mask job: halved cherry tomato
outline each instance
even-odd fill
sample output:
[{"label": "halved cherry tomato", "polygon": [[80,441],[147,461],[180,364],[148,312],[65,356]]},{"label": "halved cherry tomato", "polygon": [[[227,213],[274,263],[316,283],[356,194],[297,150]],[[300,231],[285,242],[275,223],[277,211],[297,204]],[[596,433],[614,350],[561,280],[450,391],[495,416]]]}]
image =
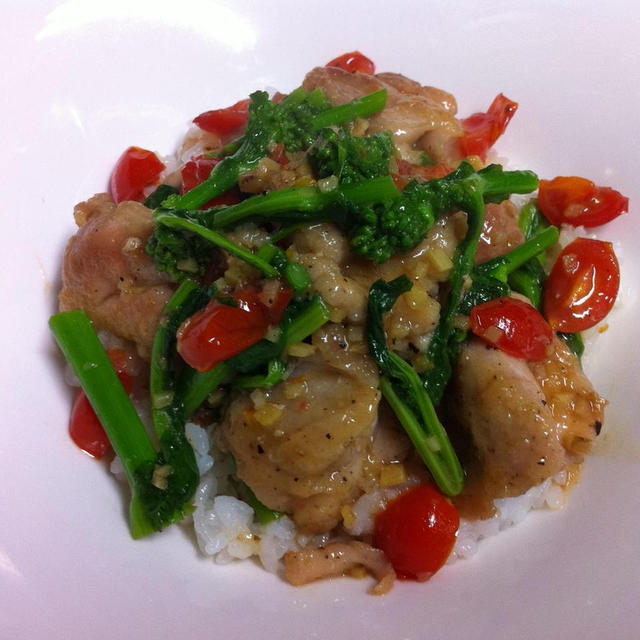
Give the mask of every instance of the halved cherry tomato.
[{"label": "halved cherry tomato", "polygon": [[441,568],[450,554],[455,542],[459,524],[458,512],[433,485],[421,484],[409,489],[388,503],[385,509],[376,516],[374,528],[373,546],[382,549],[394,568],[399,578],[425,581]]},{"label": "halved cherry tomato", "polygon": [[126,149],[116,163],[111,175],[109,189],[112,198],[116,204],[125,201],[141,201],[145,199],[144,189],[157,183],[159,176],[166,166],[159,160],[155,153],[135,146]]},{"label": "halved cherry tomato", "polygon": [[608,187],[598,187],[590,180],[574,176],[560,176],[550,180],[540,180],[539,185],[538,206],[547,219],[554,225],[565,224],[576,226],[595,227],[606,223],[628,210],[628,199],[619,192]]},{"label": "halved cherry tomato", "polygon": [[263,307],[268,318],[271,324],[277,324],[280,320],[293,295],[293,289],[284,286],[276,281],[271,280],[266,283],[261,290],[255,287],[248,287],[243,290],[243,298],[259,302]]},{"label": "halved cherry tomato", "polygon": [[[183,167],[181,172],[182,180],[181,193],[185,193],[200,184],[209,177],[214,167],[220,162],[219,158],[200,156],[196,156],[188,161]],[[208,208],[223,205],[228,205],[235,204],[241,201],[240,191],[235,187],[212,199],[203,205],[202,208]]]},{"label": "halved cherry tomato", "polygon": [[250,103],[250,99],[244,99],[227,108],[218,109],[207,111],[197,116],[193,121],[199,128],[205,131],[217,134],[223,138],[232,137],[237,134],[239,135],[245,126],[248,118],[248,108]]},{"label": "halved cherry tomato", "polygon": [[261,306],[245,303],[235,307],[219,303],[213,299],[208,305],[186,321],[178,330],[178,352],[189,365],[199,371],[208,371],[218,364],[254,344],[264,337],[269,323]]},{"label": "halved cherry tomato", "polygon": [[234,293],[232,297],[236,303],[235,307],[213,300],[183,323],[177,333],[177,350],[185,361],[192,367],[199,371],[208,371],[217,364],[239,353],[264,337],[270,325],[278,322],[292,295],[292,290],[280,287],[265,303],[260,291],[254,287],[248,287]]},{"label": "halved cherry tomato", "polygon": [[546,318],[555,330],[566,332],[577,332],[585,330],[595,325],[605,317],[614,305],[620,282],[619,266],[611,243],[593,239],[577,238],[563,250],[557,259],[545,283],[543,295],[543,310]]},{"label": "halved cherry tomato", "polygon": [[358,51],[353,51],[337,57],[326,64],[325,67],[336,67],[352,73],[359,72],[373,75],[375,72],[375,65],[371,60]]},{"label": "halved cherry tomato", "polygon": [[221,162],[219,158],[200,156],[196,156],[185,163],[181,171],[182,182],[181,189],[181,193],[183,194],[200,184],[209,177],[214,167]]},{"label": "halved cherry tomato", "polygon": [[[109,440],[84,391],[78,390],[71,413],[69,425],[69,434],[76,445],[95,458],[101,458],[112,448]],[[133,381],[130,375],[126,372],[127,360],[126,352],[119,349],[114,349],[107,352],[121,382],[127,393],[131,393]]]},{"label": "halved cherry tomato", "polygon": [[459,141],[461,151],[464,156],[477,155],[484,159],[488,150],[504,132],[510,120],[516,111],[518,104],[499,93],[493,101],[486,113],[476,113],[466,118],[461,120],[463,134]]},{"label": "halved cherry tomato", "polygon": [[473,333],[485,341],[512,356],[529,361],[537,361],[545,358],[547,346],[552,342],[552,330],[540,313],[531,305],[518,299],[507,297],[501,297],[473,307],[470,314],[470,328]]}]

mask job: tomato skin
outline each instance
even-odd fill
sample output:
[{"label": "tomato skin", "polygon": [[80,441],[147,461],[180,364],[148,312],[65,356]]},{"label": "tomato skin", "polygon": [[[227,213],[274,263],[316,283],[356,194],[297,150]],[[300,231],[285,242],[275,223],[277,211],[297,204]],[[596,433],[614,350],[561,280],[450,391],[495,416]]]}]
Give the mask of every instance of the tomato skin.
[{"label": "tomato skin", "polygon": [[125,150],[116,163],[111,175],[109,189],[113,201],[117,204],[124,201],[141,201],[145,199],[144,189],[156,183],[165,166],[153,152],[134,146],[132,146]]},{"label": "tomato skin", "polygon": [[183,359],[193,368],[202,372],[209,371],[217,364],[240,352],[259,341],[265,334],[269,323],[261,307],[247,303],[234,307],[212,300],[209,304],[186,321],[178,330],[178,351]]},{"label": "tomato skin", "polygon": [[488,150],[504,132],[508,124],[518,107],[518,103],[507,98],[501,93],[494,99],[486,113],[476,113],[466,118],[461,120],[463,134],[459,140],[460,149],[463,156],[477,155],[484,159]]},{"label": "tomato skin", "polygon": [[109,450],[111,445],[101,424],[91,406],[84,392],[80,389],[76,396],[71,413],[69,425],[69,434],[74,443],[80,448],[92,456],[99,459],[103,457]]},{"label": "tomato skin", "polygon": [[545,283],[543,294],[543,310],[546,318],[556,331],[569,332],[579,332],[592,327],[604,319],[615,303],[620,281],[619,265],[611,243],[587,238],[577,238],[563,250],[557,259]]},{"label": "tomato skin", "polygon": [[289,289],[281,289],[275,293],[271,305],[265,305],[262,299],[260,290],[254,287],[248,287],[231,295],[238,306],[234,307],[213,300],[183,323],[177,333],[177,349],[182,358],[193,368],[202,372],[209,371],[217,364],[239,353],[263,338],[271,324],[277,323],[290,300],[293,292]]},{"label": "tomato skin", "polygon": [[[220,158],[214,158],[202,156],[196,156],[188,161],[181,170],[182,183],[181,188],[181,193],[183,194],[197,186],[206,180],[215,166],[220,162]],[[204,204],[200,207],[204,209],[222,205],[229,205],[239,203],[241,199],[240,193],[237,187],[234,187]]]},{"label": "tomato skin", "polygon": [[217,158],[210,158],[202,156],[196,156],[185,163],[181,171],[182,182],[181,189],[181,193],[183,194],[197,186],[207,179],[213,169],[221,160]]},{"label": "tomato skin", "polygon": [[[71,413],[69,424],[69,433],[71,438],[77,446],[92,456],[98,459],[102,458],[111,448],[110,442],[84,391],[80,389],[77,393]],[[120,349],[108,350],[109,357],[127,394],[131,393],[133,386],[133,378],[126,372],[127,362],[126,352]]]},{"label": "tomato skin", "polygon": [[552,341],[552,330],[540,313],[531,305],[521,300],[508,297],[501,297],[473,307],[470,314],[470,329],[475,335],[509,355],[529,361],[539,361],[546,357],[547,347]]},{"label": "tomato skin", "polygon": [[343,54],[333,59],[324,66],[329,67],[336,67],[348,72],[353,73],[358,72],[373,75],[375,72],[375,65],[370,59],[358,51],[355,51]]},{"label": "tomato skin", "polygon": [[262,306],[271,324],[278,324],[293,295],[293,289],[281,285],[273,291],[269,291],[266,285],[262,290],[254,289],[257,293],[257,300]]},{"label": "tomato skin", "polygon": [[223,139],[231,137],[236,134],[240,134],[246,125],[248,117],[248,108],[250,103],[250,99],[244,99],[229,107],[207,111],[197,116],[193,121],[199,128],[205,131],[219,135]]},{"label": "tomato skin", "polygon": [[612,220],[628,210],[629,200],[619,192],[608,187],[598,187],[590,180],[574,176],[559,176],[551,180],[540,180],[539,187],[538,206],[547,219],[554,225],[565,224],[576,226],[582,225],[589,228],[599,226]]},{"label": "tomato skin", "polygon": [[454,546],[459,526],[459,518],[457,510],[433,485],[421,484],[410,488],[388,503],[385,509],[376,516],[374,527],[373,546],[382,549],[394,568],[399,578],[421,581],[425,581],[442,567]]}]

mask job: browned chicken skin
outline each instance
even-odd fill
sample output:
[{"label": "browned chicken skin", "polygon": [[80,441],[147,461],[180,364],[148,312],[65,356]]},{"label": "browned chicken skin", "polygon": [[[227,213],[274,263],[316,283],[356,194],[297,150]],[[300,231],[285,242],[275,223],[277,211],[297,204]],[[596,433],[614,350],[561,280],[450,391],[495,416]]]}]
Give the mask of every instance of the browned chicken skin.
[{"label": "browned chicken skin", "polygon": [[98,328],[105,329],[116,335],[136,343],[140,355],[148,356],[160,315],[173,290],[173,286],[165,275],[156,270],[153,261],[145,252],[145,244],[152,230],[150,210],[137,202],[124,202],[116,206],[107,194],[99,194],[75,207],[74,214],[79,230],[69,241],[64,256],[62,276],[63,285],[59,297],[60,311],[80,309],[85,311]]}]

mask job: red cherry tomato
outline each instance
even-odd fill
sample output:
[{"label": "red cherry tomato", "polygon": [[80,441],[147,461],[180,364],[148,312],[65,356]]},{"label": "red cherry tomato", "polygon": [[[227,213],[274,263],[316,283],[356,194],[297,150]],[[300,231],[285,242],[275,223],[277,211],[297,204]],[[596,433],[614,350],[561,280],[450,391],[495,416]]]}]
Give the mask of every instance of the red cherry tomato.
[{"label": "red cherry tomato", "polygon": [[109,189],[112,198],[116,204],[125,201],[141,201],[145,199],[144,189],[157,183],[160,174],[165,169],[165,165],[159,160],[155,153],[132,145],[119,158],[111,174]]},{"label": "red cherry tomato", "polygon": [[558,257],[545,283],[543,295],[543,310],[546,318],[555,330],[566,332],[577,332],[585,330],[595,325],[603,319],[613,307],[619,287],[620,276],[618,263],[611,243],[587,238],[578,238],[566,247]]},{"label": "red cherry tomato", "polygon": [[244,99],[229,107],[225,108],[207,111],[197,116],[193,121],[200,129],[219,135],[222,138],[229,138],[241,133],[245,126],[248,118],[248,108],[250,103],[250,99]]},{"label": "red cherry tomato", "polygon": [[461,151],[464,156],[477,155],[484,159],[488,150],[504,132],[510,120],[518,107],[518,103],[506,98],[503,94],[499,94],[493,101],[486,113],[475,113],[461,121],[463,134],[459,141]]},{"label": "red cherry tomato", "polygon": [[546,348],[552,341],[552,331],[550,327],[541,315],[532,305],[514,298],[501,297],[473,307],[470,314],[470,328],[473,333],[485,341],[512,356],[529,361],[537,361],[546,358]]},{"label": "red cherry tomato", "polygon": [[[71,438],[77,446],[96,458],[102,458],[111,448],[109,440],[84,391],[79,390],[76,396],[70,417],[69,432]],[[130,394],[133,386],[133,380],[126,371],[127,361],[127,354],[122,350],[114,349],[108,351],[109,357],[126,392]]]},{"label": "red cherry tomato", "polygon": [[196,156],[188,161],[181,170],[182,183],[181,188],[181,193],[183,194],[197,186],[207,179],[213,169],[221,160],[217,158],[200,156]]},{"label": "red cherry tomato", "polygon": [[210,370],[217,364],[239,353],[264,337],[270,324],[278,322],[292,295],[292,289],[279,289],[265,304],[258,289],[250,287],[236,292],[232,296],[236,303],[236,307],[224,304],[214,300],[183,323],[177,333],[177,350],[185,361],[192,367],[201,372]]},{"label": "red cherry tomato", "polygon": [[387,504],[386,508],[377,515],[374,526],[373,545],[383,550],[400,578],[424,581],[428,579],[443,566],[454,545],[459,525],[459,517],[456,509],[433,485],[421,484],[409,489]]},{"label": "red cherry tomato", "polygon": [[[209,177],[213,169],[220,161],[220,159],[201,156],[197,156],[188,161],[181,170],[182,181],[181,192],[183,194],[197,186]],[[231,189],[204,204],[201,208],[209,208],[222,205],[228,205],[235,204],[241,201],[240,193],[237,187]]]},{"label": "red cherry tomato", "polygon": [[293,291],[290,287],[285,287],[277,281],[268,281],[262,289],[255,287],[246,287],[242,293],[242,298],[248,301],[255,302],[262,306],[271,324],[277,324],[280,320],[293,295]]},{"label": "red cherry tomato", "polygon": [[551,180],[540,180],[539,187],[538,206],[547,219],[554,225],[565,224],[576,226],[595,227],[606,223],[628,210],[628,199],[619,192],[608,187],[598,187],[591,181],[584,178],[559,176]]},{"label": "red cherry tomato", "polygon": [[352,73],[358,72],[373,75],[375,72],[375,65],[371,60],[358,51],[353,51],[337,57],[326,64],[325,67],[336,67]]}]

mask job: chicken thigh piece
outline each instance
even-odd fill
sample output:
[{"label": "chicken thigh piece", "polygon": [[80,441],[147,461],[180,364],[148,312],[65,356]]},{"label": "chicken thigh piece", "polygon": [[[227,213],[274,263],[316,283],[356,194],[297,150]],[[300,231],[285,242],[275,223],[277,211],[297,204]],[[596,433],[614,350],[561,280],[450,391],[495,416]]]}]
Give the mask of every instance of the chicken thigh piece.
[{"label": "chicken thigh piece", "polygon": [[330,363],[318,356],[301,359],[288,380],[268,390],[256,401],[256,395],[241,394],[232,402],[220,432],[223,447],[232,453],[236,462],[238,477],[252,489],[260,501],[270,508],[289,513],[300,530],[306,533],[323,533],[331,530],[341,521],[341,505],[352,503],[362,492],[360,486],[372,438],[380,395],[377,389],[377,374],[368,358],[345,355],[343,359]]},{"label": "chicken thigh piece", "polygon": [[145,244],[152,230],[151,210],[136,202],[124,202],[116,206],[107,194],[99,194],[77,205],[73,213],[79,228],[67,245],[63,262],[62,289],[59,295],[59,307],[61,311],[84,310],[97,327],[134,342],[141,356],[148,357],[160,315],[174,288],[167,275],[157,271],[153,261],[145,252]]},{"label": "chicken thigh piece", "polygon": [[[555,353],[540,363],[531,363],[512,357],[476,339],[472,339],[461,350],[456,366],[452,403],[457,419],[470,433],[478,459],[485,493],[493,499],[519,495],[582,459],[584,443],[593,439],[602,425],[604,402],[593,389],[580,369],[577,359],[557,338],[553,346],[556,352],[564,359],[557,365]],[[579,408],[579,412],[568,415],[567,406]]]},{"label": "chicken thigh piece", "polygon": [[413,144],[419,142],[420,150],[427,151],[435,162],[447,162],[459,159],[458,154],[453,152],[454,142],[462,133],[462,128],[455,116],[457,106],[454,96],[441,90],[424,86],[399,74],[384,73],[375,75],[359,73],[354,74],[333,67],[317,67],[308,73],[302,85],[307,92],[320,87],[332,103],[338,105],[381,89],[387,90],[386,108],[368,119],[368,134],[389,130],[402,156],[411,154]]}]

